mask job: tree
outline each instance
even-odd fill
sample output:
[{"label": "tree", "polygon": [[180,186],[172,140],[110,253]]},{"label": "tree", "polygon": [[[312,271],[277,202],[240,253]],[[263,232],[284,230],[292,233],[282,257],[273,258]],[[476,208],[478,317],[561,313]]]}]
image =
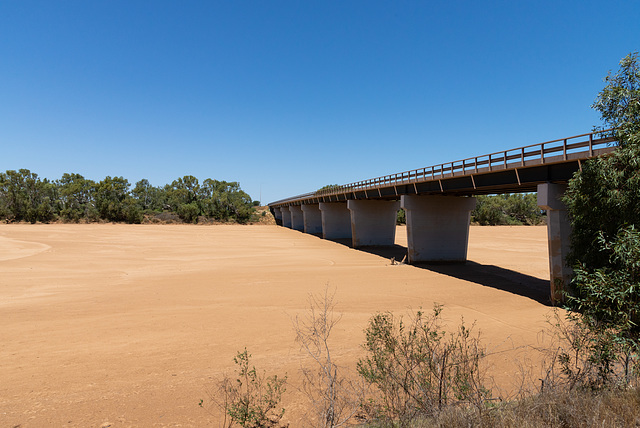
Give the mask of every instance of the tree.
[{"label": "tree", "polygon": [[199,199],[200,188],[198,180],[196,177],[188,175],[173,181],[170,186],[166,186],[167,199],[172,211],[179,215],[183,221],[196,223],[201,211],[200,207],[198,203]]},{"label": "tree", "polygon": [[131,192],[132,197],[137,201],[137,203],[143,211],[162,212],[164,206],[166,201],[166,195],[163,189],[152,186],[147,179],[142,179],[136,183],[135,187]]},{"label": "tree", "polygon": [[618,138],[619,146],[623,148],[633,144],[640,145],[640,65],[638,61],[638,51],[628,55],[620,61],[620,70],[613,76],[610,71],[604,80],[607,84],[597,97],[592,107],[599,111],[604,124],[604,128],[614,128],[614,133]]},{"label": "tree", "polygon": [[615,127],[613,133],[618,139],[618,149],[611,154],[584,163],[582,168],[570,182],[564,200],[568,208],[572,225],[571,252],[569,260],[573,264],[575,273],[572,283],[572,292],[567,298],[567,306],[579,313],[575,319],[590,334],[595,332],[599,342],[593,349],[591,358],[600,364],[602,380],[610,379],[617,362],[622,359],[627,375],[629,367],[637,364],[640,335],[640,207],[640,71],[637,52],[622,58],[619,71],[613,76],[610,72],[605,79],[606,85],[591,106],[600,112],[605,127]]},{"label": "tree", "polygon": [[96,207],[101,218],[111,221],[125,221],[131,223],[140,223],[142,219],[140,208],[136,205],[129,193],[129,189],[130,185],[127,179],[120,177],[112,177],[108,176],[96,185]]},{"label": "tree", "polygon": [[614,75],[608,74],[605,80],[606,86],[598,96],[592,107],[599,111],[606,127],[615,127],[614,133],[618,141],[618,149],[610,155],[598,158],[584,163],[581,171],[570,181],[565,200],[569,211],[573,229],[571,263],[585,264],[588,268],[600,268],[608,265],[610,251],[597,243],[601,234],[609,241],[616,236],[622,227],[640,224],[640,132],[640,67],[638,63],[638,53],[627,55],[620,63],[620,70]]},{"label": "tree", "polygon": [[482,225],[512,225],[523,224],[532,225],[539,224],[542,220],[542,210],[537,206],[536,195],[532,193],[526,193],[524,194],[482,195],[476,197],[477,203],[475,209],[471,212],[472,220]]},{"label": "tree", "polygon": [[8,220],[19,221],[24,220],[34,223],[37,221],[50,221],[54,216],[54,208],[52,198],[54,194],[51,184],[48,180],[41,181],[37,174],[33,173],[27,169],[20,169],[19,171],[9,170],[4,173],[0,173],[0,215]]},{"label": "tree", "polygon": [[95,196],[96,186],[94,181],[85,178],[81,175],[76,173],[65,173],[56,184],[60,192],[61,216],[66,220],[77,222],[82,219],[93,220],[97,218],[97,212],[95,206]]}]

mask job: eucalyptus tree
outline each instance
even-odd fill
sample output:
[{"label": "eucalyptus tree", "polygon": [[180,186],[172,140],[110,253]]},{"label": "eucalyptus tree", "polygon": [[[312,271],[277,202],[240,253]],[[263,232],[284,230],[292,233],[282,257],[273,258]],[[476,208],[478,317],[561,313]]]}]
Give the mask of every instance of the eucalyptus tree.
[{"label": "eucalyptus tree", "polygon": [[0,173],[0,215],[7,220],[18,221],[25,220],[34,223],[37,221],[49,221],[53,219],[55,215],[54,202],[51,198],[54,194],[51,184],[47,179],[43,181],[34,173],[27,169],[21,169],[17,171],[13,170],[8,170],[4,173]]},{"label": "eucalyptus tree", "polygon": [[108,176],[96,185],[96,207],[101,218],[106,220],[118,222],[123,221],[131,223],[139,223],[143,220],[140,207],[136,205],[135,201],[131,196],[129,192],[130,184],[127,179],[120,177],[112,177]]},{"label": "eucalyptus tree", "polygon": [[64,173],[60,180],[56,182],[60,196],[60,213],[63,219],[76,222],[82,219],[89,220],[93,220],[97,219],[98,215],[95,204],[96,183],[92,180],[88,179],[77,173]]},{"label": "eucalyptus tree", "polygon": [[575,275],[572,284],[573,290],[567,301],[570,308],[582,314],[576,318],[589,334],[590,340],[586,342],[592,359],[600,365],[601,383],[606,384],[615,373],[615,363],[622,361],[627,382],[634,366],[637,370],[640,351],[640,68],[637,52],[623,58],[617,73],[607,75],[605,88],[601,91],[593,105],[600,113],[605,128],[614,127],[613,135],[617,138],[618,146],[613,153],[584,163],[571,181],[565,197],[573,227],[571,260],[574,266]]}]

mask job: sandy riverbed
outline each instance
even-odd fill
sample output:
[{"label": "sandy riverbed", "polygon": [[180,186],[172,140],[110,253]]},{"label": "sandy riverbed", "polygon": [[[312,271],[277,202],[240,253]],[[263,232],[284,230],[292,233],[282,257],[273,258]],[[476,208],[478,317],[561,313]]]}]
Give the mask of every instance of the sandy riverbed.
[{"label": "sandy riverbed", "polygon": [[[366,252],[276,226],[110,225],[19,225],[0,225],[0,427],[201,426],[216,426],[215,417],[197,406],[214,380],[233,367],[232,357],[246,345],[256,366],[270,373],[289,373],[291,384],[284,403],[292,427],[303,426],[304,400],[294,387],[302,355],[294,341],[291,318],[306,312],[308,293],[321,293],[327,284],[336,291],[337,311],[344,314],[333,336],[332,348],[341,365],[353,365],[361,354],[362,332],[370,316],[379,311],[402,313],[438,302],[445,305],[444,317],[453,324],[463,315],[467,321],[476,320],[485,343],[493,350],[514,348],[535,343],[551,309],[546,303],[548,280],[546,227],[471,227],[468,257],[471,262],[464,266],[419,267],[390,264],[390,256],[400,258],[407,239],[403,227],[398,228],[396,249]],[[500,383],[514,377],[513,352],[497,356],[494,373]]]}]

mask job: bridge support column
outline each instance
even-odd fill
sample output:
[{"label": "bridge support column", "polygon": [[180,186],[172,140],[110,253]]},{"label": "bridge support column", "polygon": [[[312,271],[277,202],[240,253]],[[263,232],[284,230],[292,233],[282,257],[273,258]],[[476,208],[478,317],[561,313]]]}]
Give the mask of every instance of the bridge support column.
[{"label": "bridge support column", "polygon": [[346,202],[331,202],[329,203],[319,203],[319,208],[321,212],[323,239],[349,239],[352,237],[351,226],[351,217]]},{"label": "bridge support column", "polygon": [[289,206],[289,209],[291,217],[291,228],[298,231],[304,231],[304,226],[303,213],[300,206],[291,205],[293,206]]},{"label": "bridge support column", "polygon": [[365,246],[392,246],[395,242],[395,234],[397,218],[397,212],[400,207],[400,201],[368,200],[349,200],[346,205],[350,212],[352,240],[352,246],[355,248]]},{"label": "bridge support column", "polygon": [[403,195],[401,201],[402,208],[406,211],[408,246],[408,259],[410,263],[421,262],[466,262],[471,211],[475,208],[476,201],[473,197]]},{"label": "bridge support column", "polygon": [[279,207],[275,207],[270,209],[274,217],[276,224],[282,226],[282,215],[281,208]]},{"label": "bridge support column", "polygon": [[301,206],[303,214],[304,222],[304,232],[310,234],[322,234],[322,215],[318,204],[306,204]]},{"label": "bridge support column", "polygon": [[568,185],[561,184],[546,183],[537,185],[537,203],[540,208],[547,210],[547,223],[549,258],[551,298],[552,302],[556,303],[563,300],[562,292],[569,283],[573,272],[571,268],[566,265],[566,258],[570,248],[571,224],[568,217],[567,209],[561,199]]},{"label": "bridge support column", "polygon": [[292,227],[291,220],[291,213],[288,206],[284,206],[280,208],[282,217],[282,226],[290,228]]}]

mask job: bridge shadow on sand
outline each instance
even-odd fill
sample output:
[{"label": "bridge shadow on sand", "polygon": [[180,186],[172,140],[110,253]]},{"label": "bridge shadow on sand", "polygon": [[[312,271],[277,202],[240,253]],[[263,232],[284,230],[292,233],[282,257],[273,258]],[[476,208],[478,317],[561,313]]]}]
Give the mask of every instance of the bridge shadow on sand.
[{"label": "bridge shadow on sand", "polygon": [[[455,278],[529,298],[543,305],[552,306],[550,299],[550,288],[549,281],[494,265],[484,265],[468,260],[465,264],[441,264],[423,263],[413,264],[412,266],[449,276]],[[400,263],[407,254],[407,248],[399,245],[380,247],[362,247],[358,250],[379,256],[389,260],[393,259]],[[334,242],[351,247],[351,240],[332,240]]]}]

